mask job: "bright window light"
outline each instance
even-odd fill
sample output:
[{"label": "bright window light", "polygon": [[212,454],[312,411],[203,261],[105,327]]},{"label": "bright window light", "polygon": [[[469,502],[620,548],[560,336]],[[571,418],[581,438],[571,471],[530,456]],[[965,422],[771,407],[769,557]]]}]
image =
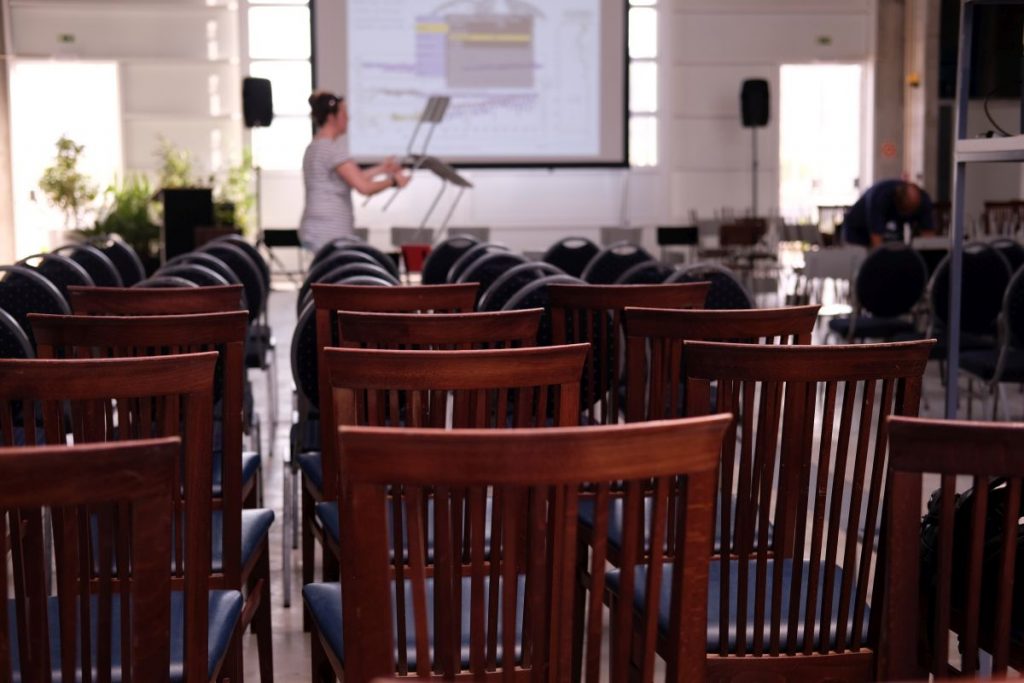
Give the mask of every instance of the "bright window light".
[{"label": "bright window light", "polygon": [[651,7],[634,7],[629,10],[629,55],[631,59],[654,58],[658,53],[658,35],[657,10]]},{"label": "bright window light", "polygon": [[[12,63],[10,74],[10,98],[13,184],[15,219],[15,251],[18,258],[57,246],[64,241],[64,215],[51,206],[37,185],[45,169],[52,164],[56,153],[56,142],[64,134],[85,147],[78,169],[90,177],[101,193],[122,173],[121,109],[118,68],[115,62],[68,62],[45,60],[17,60]],[[94,216],[89,216],[86,225],[90,226]]]},{"label": "bright window light", "polygon": [[309,9],[303,6],[256,6],[249,9],[248,19],[249,23],[249,56],[253,59],[287,59],[308,60],[311,55],[311,33]]},{"label": "bright window light", "polygon": [[308,99],[312,90],[311,65],[309,61],[255,61],[250,64],[250,75],[271,80],[273,103],[275,115],[308,115],[309,111]]},{"label": "bright window light", "polygon": [[253,129],[253,147],[254,163],[264,169],[271,170],[293,170],[301,168],[303,154],[312,137],[312,125],[309,116],[289,117],[276,117],[270,127]]},{"label": "bright window light", "polygon": [[630,117],[629,129],[630,141],[630,165],[634,167],[650,167],[658,165],[658,152],[657,117],[639,115]]},{"label": "bright window light", "polygon": [[637,61],[630,64],[630,111],[636,113],[655,113],[658,108],[658,67],[655,61]]}]

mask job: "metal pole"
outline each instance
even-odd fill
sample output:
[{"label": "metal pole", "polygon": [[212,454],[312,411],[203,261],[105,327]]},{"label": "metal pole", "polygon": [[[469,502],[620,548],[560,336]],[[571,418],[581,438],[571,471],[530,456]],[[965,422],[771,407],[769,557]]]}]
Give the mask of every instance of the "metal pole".
[{"label": "metal pole", "polygon": [[758,165],[757,126],[751,128],[752,134],[752,217],[756,218],[758,214]]},{"label": "metal pole", "polygon": [[950,240],[950,254],[949,301],[947,339],[947,372],[946,419],[955,419],[958,411],[959,389],[958,384],[962,283],[963,278],[962,259],[963,254],[966,171],[966,163],[955,153],[958,142],[966,138],[968,101],[970,86],[971,57],[974,7],[972,2],[962,2],[958,60],[957,101],[957,115],[954,153],[955,159],[954,177],[953,216]]},{"label": "metal pole", "polygon": [[446,180],[442,180],[442,184],[440,189],[432,204],[430,206],[419,227],[421,229],[425,228],[430,218],[446,191],[448,183]]}]

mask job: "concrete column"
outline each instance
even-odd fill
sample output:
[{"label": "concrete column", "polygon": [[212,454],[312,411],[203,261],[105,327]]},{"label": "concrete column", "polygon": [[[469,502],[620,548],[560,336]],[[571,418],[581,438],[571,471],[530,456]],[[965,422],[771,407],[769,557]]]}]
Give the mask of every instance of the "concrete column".
[{"label": "concrete column", "polygon": [[878,0],[876,19],[876,37],[874,73],[874,144],[870,156],[874,181],[902,177],[904,169],[905,148],[904,139],[905,51],[905,34],[906,4],[904,0]]},{"label": "concrete column", "polygon": [[13,201],[13,186],[11,148],[8,69],[7,57],[13,47],[7,44],[7,39],[11,34],[7,23],[10,17],[6,0],[2,0],[4,6],[0,8],[0,265],[13,262],[15,255],[15,241]]},{"label": "concrete column", "polygon": [[938,86],[940,27],[940,7],[931,0],[907,0],[905,16],[905,54],[904,169],[911,180],[935,192],[938,184],[938,155],[939,133]]}]

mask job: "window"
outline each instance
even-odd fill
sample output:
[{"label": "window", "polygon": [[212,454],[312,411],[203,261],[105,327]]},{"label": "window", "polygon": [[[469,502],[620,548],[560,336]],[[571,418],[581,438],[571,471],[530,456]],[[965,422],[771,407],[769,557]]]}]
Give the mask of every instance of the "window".
[{"label": "window", "polygon": [[275,117],[270,127],[253,129],[252,142],[254,163],[265,170],[296,170],[301,168],[302,156],[311,134],[308,101],[312,86],[310,13],[307,0],[249,0],[247,9],[249,76],[270,79]]},{"label": "window", "polygon": [[629,117],[630,165],[636,167],[647,167],[656,166],[658,162],[658,39],[658,15],[657,0],[629,0],[628,29],[629,75],[630,81],[629,104]]}]

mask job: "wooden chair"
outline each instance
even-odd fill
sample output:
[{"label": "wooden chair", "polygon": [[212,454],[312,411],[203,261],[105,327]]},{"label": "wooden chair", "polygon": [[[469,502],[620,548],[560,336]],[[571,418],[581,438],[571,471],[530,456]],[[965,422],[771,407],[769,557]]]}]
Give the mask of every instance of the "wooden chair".
[{"label": "wooden chair", "polygon": [[666,285],[550,285],[549,290],[551,306],[552,340],[554,344],[590,342],[593,351],[588,357],[582,382],[581,418],[584,424],[613,424],[619,422],[622,399],[619,392],[622,369],[622,315],[625,307],[684,308],[703,308],[709,285],[704,283]]},{"label": "wooden chair", "polygon": [[495,348],[514,348],[535,346],[543,309],[527,309],[526,310],[489,313],[425,314],[366,313],[343,311],[337,312],[339,344],[347,347],[401,350],[463,350]]},{"label": "wooden chair", "polygon": [[685,341],[727,341],[786,345],[790,344],[809,345],[819,306],[812,305],[786,308],[738,310],[670,310],[646,308],[627,308],[623,316],[626,339],[626,371],[627,381],[626,420],[630,422],[671,418],[685,416],[685,401],[682,390],[684,361],[683,348]]},{"label": "wooden chair", "polygon": [[334,497],[334,476],[324,477],[322,460],[333,453],[334,443],[329,420],[321,420],[321,415],[331,415],[331,393],[324,374],[322,358],[324,348],[338,346],[336,315],[338,311],[397,313],[452,313],[473,311],[477,288],[475,283],[460,285],[433,285],[398,287],[369,287],[354,285],[329,285],[316,283],[311,286],[313,294],[316,328],[316,406],[299,405],[300,421],[310,422],[308,431],[319,431],[319,442],[312,448],[301,449],[294,461],[302,473],[302,506],[303,514],[302,533],[303,584],[313,581],[314,547],[314,519],[306,516],[306,511],[312,511],[317,502]]},{"label": "wooden chair", "polygon": [[[632,582],[652,586],[644,617],[635,609],[621,610],[607,653],[613,681],[627,680],[634,647],[640,654],[640,680],[654,679],[654,647],[634,643],[633,631],[656,636],[656,604],[663,590],[671,594],[670,656],[665,681],[704,680],[703,631],[714,471],[727,417],[580,429],[470,431],[406,430],[341,427],[340,448],[346,491],[338,500],[344,507],[343,583],[309,585],[304,593],[318,624],[313,653],[314,681],[343,679],[360,683],[397,672],[415,678],[535,680],[568,680],[571,674],[572,599],[575,579],[575,511],[590,486],[605,503],[612,484],[624,481],[630,509],[636,509],[648,488],[654,488],[658,512],[653,543],[669,540],[680,549],[672,566],[640,561],[607,576],[600,553],[591,562],[597,580],[623,586],[623,599],[632,601]],[[586,681],[598,681],[603,660],[602,610],[589,614]],[[402,509],[409,539],[408,564],[393,571],[389,554],[406,553],[400,542],[389,542],[388,518],[403,520]],[[437,532],[431,566],[421,530],[431,525]],[[493,500],[491,519],[484,513],[488,492]],[[390,539],[402,539],[400,529]]]},{"label": "wooden chair", "polygon": [[775,677],[791,680],[867,680],[873,676],[881,615],[881,574],[874,572],[877,530],[885,514],[886,415],[917,415],[923,374],[933,340],[895,344],[814,347],[692,342],[685,343],[687,415],[730,412],[737,415],[726,436],[721,459],[716,512],[720,551],[710,571],[708,634],[709,675],[716,680]]},{"label": "wooden chair", "polygon": [[178,315],[232,311],[244,308],[242,285],[186,288],[130,288],[69,286],[69,302],[72,312],[78,315]]},{"label": "wooden chair", "polygon": [[[237,680],[236,633],[243,600],[238,591],[225,589],[223,580],[212,575],[210,522],[212,511],[211,422],[214,369],[218,356],[213,352],[156,358],[49,360],[0,360],[0,446],[66,445],[69,433],[76,445],[91,443],[175,436],[181,437],[182,449],[171,483],[173,517],[184,520],[184,524],[173,524],[171,578],[173,590],[185,592],[172,599],[172,617],[184,624],[208,624],[208,629],[187,628],[182,652],[172,649],[171,681],[203,681],[224,678]],[[32,415],[39,416],[41,428],[32,429]],[[91,569],[98,575],[103,571],[96,561]]]},{"label": "wooden chair", "polygon": [[255,498],[257,460],[249,459],[249,472],[243,473],[242,440],[242,395],[244,383],[244,349],[248,319],[245,310],[231,312],[188,315],[128,316],[52,316],[32,314],[30,318],[37,340],[40,358],[94,358],[156,356],[213,351],[220,354],[214,377],[214,405],[207,419],[211,427],[212,448],[205,456],[211,463],[213,482],[213,501],[217,508],[212,518],[213,534],[220,542],[214,549],[213,569],[227,587],[234,590],[248,589],[241,628],[254,624],[257,636],[262,681],[273,680],[270,609],[269,530],[274,518],[273,511],[265,509],[242,509],[243,497]]},{"label": "wooden chair", "polygon": [[[588,345],[569,346],[499,350],[425,351],[338,349],[325,349],[324,366],[333,396],[333,424],[383,427],[474,428],[576,426],[580,374]],[[330,499],[303,510],[305,518],[315,518],[311,530],[324,546],[324,580],[336,579],[335,558],[340,557],[339,507]],[[342,485],[336,461],[324,458],[325,483],[332,476],[336,492]]]},{"label": "wooden chair", "polygon": [[[110,680],[116,669],[122,680],[169,681],[171,658],[171,585],[167,568],[171,562],[172,487],[181,446],[176,438],[109,445],[37,448],[0,448],[0,604],[4,610],[0,626],[0,681],[83,680],[82,671],[94,671],[99,680]],[[51,522],[56,545],[56,595],[50,594],[43,529]],[[82,573],[82,558],[101,557],[99,577],[88,570]],[[119,566],[132,566],[131,580],[122,580],[111,573],[114,556]],[[81,523],[91,518],[95,521],[95,533]],[[90,627],[89,614],[99,615]],[[59,653],[59,661],[50,658],[53,652]]]},{"label": "wooden chair", "polygon": [[[1006,676],[1008,665],[1020,670],[1024,664],[1024,637],[1021,618],[1022,588],[1016,580],[1024,546],[1019,542],[1024,460],[1024,425],[893,418],[889,422],[891,450],[889,499],[891,503],[885,570],[885,619],[882,629],[881,676],[885,681],[917,678],[977,675],[982,651],[991,655],[992,675]],[[937,524],[930,544],[935,556],[923,558],[925,538],[922,526],[922,480],[924,475],[939,475],[940,489],[929,505],[929,517]],[[975,489],[968,502],[958,499],[967,484]],[[959,652],[950,652],[950,632],[958,636]]]}]

